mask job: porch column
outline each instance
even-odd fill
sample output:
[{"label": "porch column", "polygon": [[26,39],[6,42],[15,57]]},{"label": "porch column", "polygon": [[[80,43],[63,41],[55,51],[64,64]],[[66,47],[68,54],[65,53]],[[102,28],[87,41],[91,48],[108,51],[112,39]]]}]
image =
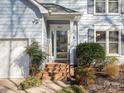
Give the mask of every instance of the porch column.
[{"label": "porch column", "polygon": [[[42,17],[42,50],[45,52],[48,52],[48,46],[46,45],[48,41],[47,36],[46,23],[44,17]],[[44,51],[44,50],[45,50],[46,51]]]},{"label": "porch column", "polygon": [[42,19],[42,49],[43,51],[44,43],[44,18],[42,17],[41,21]]}]

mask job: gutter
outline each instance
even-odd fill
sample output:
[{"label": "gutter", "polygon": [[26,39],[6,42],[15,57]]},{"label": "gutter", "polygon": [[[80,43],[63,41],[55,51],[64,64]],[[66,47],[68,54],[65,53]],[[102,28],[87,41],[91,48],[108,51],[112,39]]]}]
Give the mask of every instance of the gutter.
[{"label": "gutter", "polygon": [[30,2],[38,8],[39,8],[40,12],[43,14],[48,14],[48,11],[37,2],[39,1],[33,0],[27,0]]},{"label": "gutter", "polygon": [[56,13],[52,12],[54,13],[49,12],[51,16],[52,15],[66,15],[77,16],[81,16],[81,14],[79,13]]}]

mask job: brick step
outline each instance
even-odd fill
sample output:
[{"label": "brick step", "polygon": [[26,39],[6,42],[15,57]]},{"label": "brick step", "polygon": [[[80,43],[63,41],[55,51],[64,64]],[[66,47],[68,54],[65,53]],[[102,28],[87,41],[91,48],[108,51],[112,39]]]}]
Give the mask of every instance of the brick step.
[{"label": "brick step", "polygon": [[[42,77],[43,79],[56,80],[66,80],[67,79],[68,69],[68,65],[65,63],[53,63],[49,64],[46,64],[44,71],[42,73]],[[70,73],[73,77],[74,70],[74,67],[72,66],[70,66]]]},{"label": "brick step", "polygon": [[123,72],[124,72],[124,64],[120,65],[120,71]]},{"label": "brick step", "polygon": [[48,71],[49,70],[64,70],[69,68],[65,67],[63,68],[61,67],[56,68],[58,67],[55,68],[51,67],[52,68],[47,68],[47,66],[44,70]]},{"label": "brick step", "polygon": [[53,74],[43,74],[42,78],[43,77],[45,79],[60,80],[65,79],[67,77],[67,73],[55,73]]},{"label": "brick step", "polygon": [[46,68],[53,68],[51,67],[55,68],[62,67],[60,68],[67,67],[67,64],[61,63],[54,63],[52,64],[46,64]]},{"label": "brick step", "polygon": [[61,71],[69,69],[67,68],[46,68],[43,70],[48,71]]},{"label": "brick step", "polygon": [[43,75],[50,75],[48,76],[55,75],[61,73],[64,75],[64,74],[68,74],[68,72],[66,71],[62,71],[50,72],[46,72],[46,71],[41,74]]}]

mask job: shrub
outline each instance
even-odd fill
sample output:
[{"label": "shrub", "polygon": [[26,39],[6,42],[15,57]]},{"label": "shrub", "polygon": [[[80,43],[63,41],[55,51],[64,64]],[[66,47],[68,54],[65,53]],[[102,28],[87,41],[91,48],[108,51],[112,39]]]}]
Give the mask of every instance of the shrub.
[{"label": "shrub", "polygon": [[119,77],[120,71],[120,66],[119,65],[115,63],[110,63],[112,64],[106,64],[103,70],[105,73],[106,74],[113,79],[117,79]]},{"label": "shrub", "polygon": [[85,89],[81,86],[77,85],[73,85],[69,87],[67,87],[61,90],[56,92],[57,93],[87,93]]},{"label": "shrub", "polygon": [[38,41],[37,43],[34,39],[32,43],[30,46],[26,47],[26,52],[30,57],[31,61],[30,68],[30,74],[33,75],[35,75],[33,74],[39,70],[39,67],[43,62],[46,58],[46,54],[43,52],[42,51],[39,45],[38,46]]},{"label": "shrub", "polygon": [[95,75],[95,69],[91,67],[87,68],[78,67],[80,68],[78,68],[77,79],[79,84],[81,85],[88,86],[89,84],[93,84],[94,83]]},{"label": "shrub", "polygon": [[33,76],[28,77],[25,81],[24,79],[23,83],[22,81],[18,87],[20,89],[24,90],[29,88],[36,87],[40,86],[42,82],[41,80]]},{"label": "shrub", "polygon": [[108,56],[110,57],[106,57],[106,59],[102,62],[97,63],[95,66],[95,67],[97,70],[98,71],[102,71],[104,67],[106,64],[110,64],[117,63],[118,62],[118,58],[114,56]]},{"label": "shrub", "polygon": [[105,60],[106,54],[105,50],[100,44],[96,43],[82,43],[78,45],[76,49],[76,53],[78,60],[78,64],[84,67],[88,67],[92,64],[95,63],[100,60]]},{"label": "shrub", "polygon": [[105,64],[113,63],[117,63],[118,62],[118,58],[114,56],[109,56],[111,57],[106,57],[105,62]]}]

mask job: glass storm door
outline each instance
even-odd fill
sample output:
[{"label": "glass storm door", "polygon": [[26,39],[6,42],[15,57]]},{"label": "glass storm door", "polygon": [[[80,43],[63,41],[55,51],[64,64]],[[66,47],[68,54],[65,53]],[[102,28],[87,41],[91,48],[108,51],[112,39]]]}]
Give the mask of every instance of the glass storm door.
[{"label": "glass storm door", "polygon": [[67,31],[58,30],[56,31],[52,31],[51,38],[52,36],[52,56],[53,56],[55,60],[66,60],[67,58],[67,54],[68,48],[67,47],[68,43],[67,45],[68,41],[68,36]]},{"label": "glass storm door", "polygon": [[55,41],[56,45],[55,43],[56,47],[55,55],[57,59],[66,59],[67,57],[67,44],[68,40],[67,35],[67,31],[56,31],[56,41],[55,39],[56,43]]}]

